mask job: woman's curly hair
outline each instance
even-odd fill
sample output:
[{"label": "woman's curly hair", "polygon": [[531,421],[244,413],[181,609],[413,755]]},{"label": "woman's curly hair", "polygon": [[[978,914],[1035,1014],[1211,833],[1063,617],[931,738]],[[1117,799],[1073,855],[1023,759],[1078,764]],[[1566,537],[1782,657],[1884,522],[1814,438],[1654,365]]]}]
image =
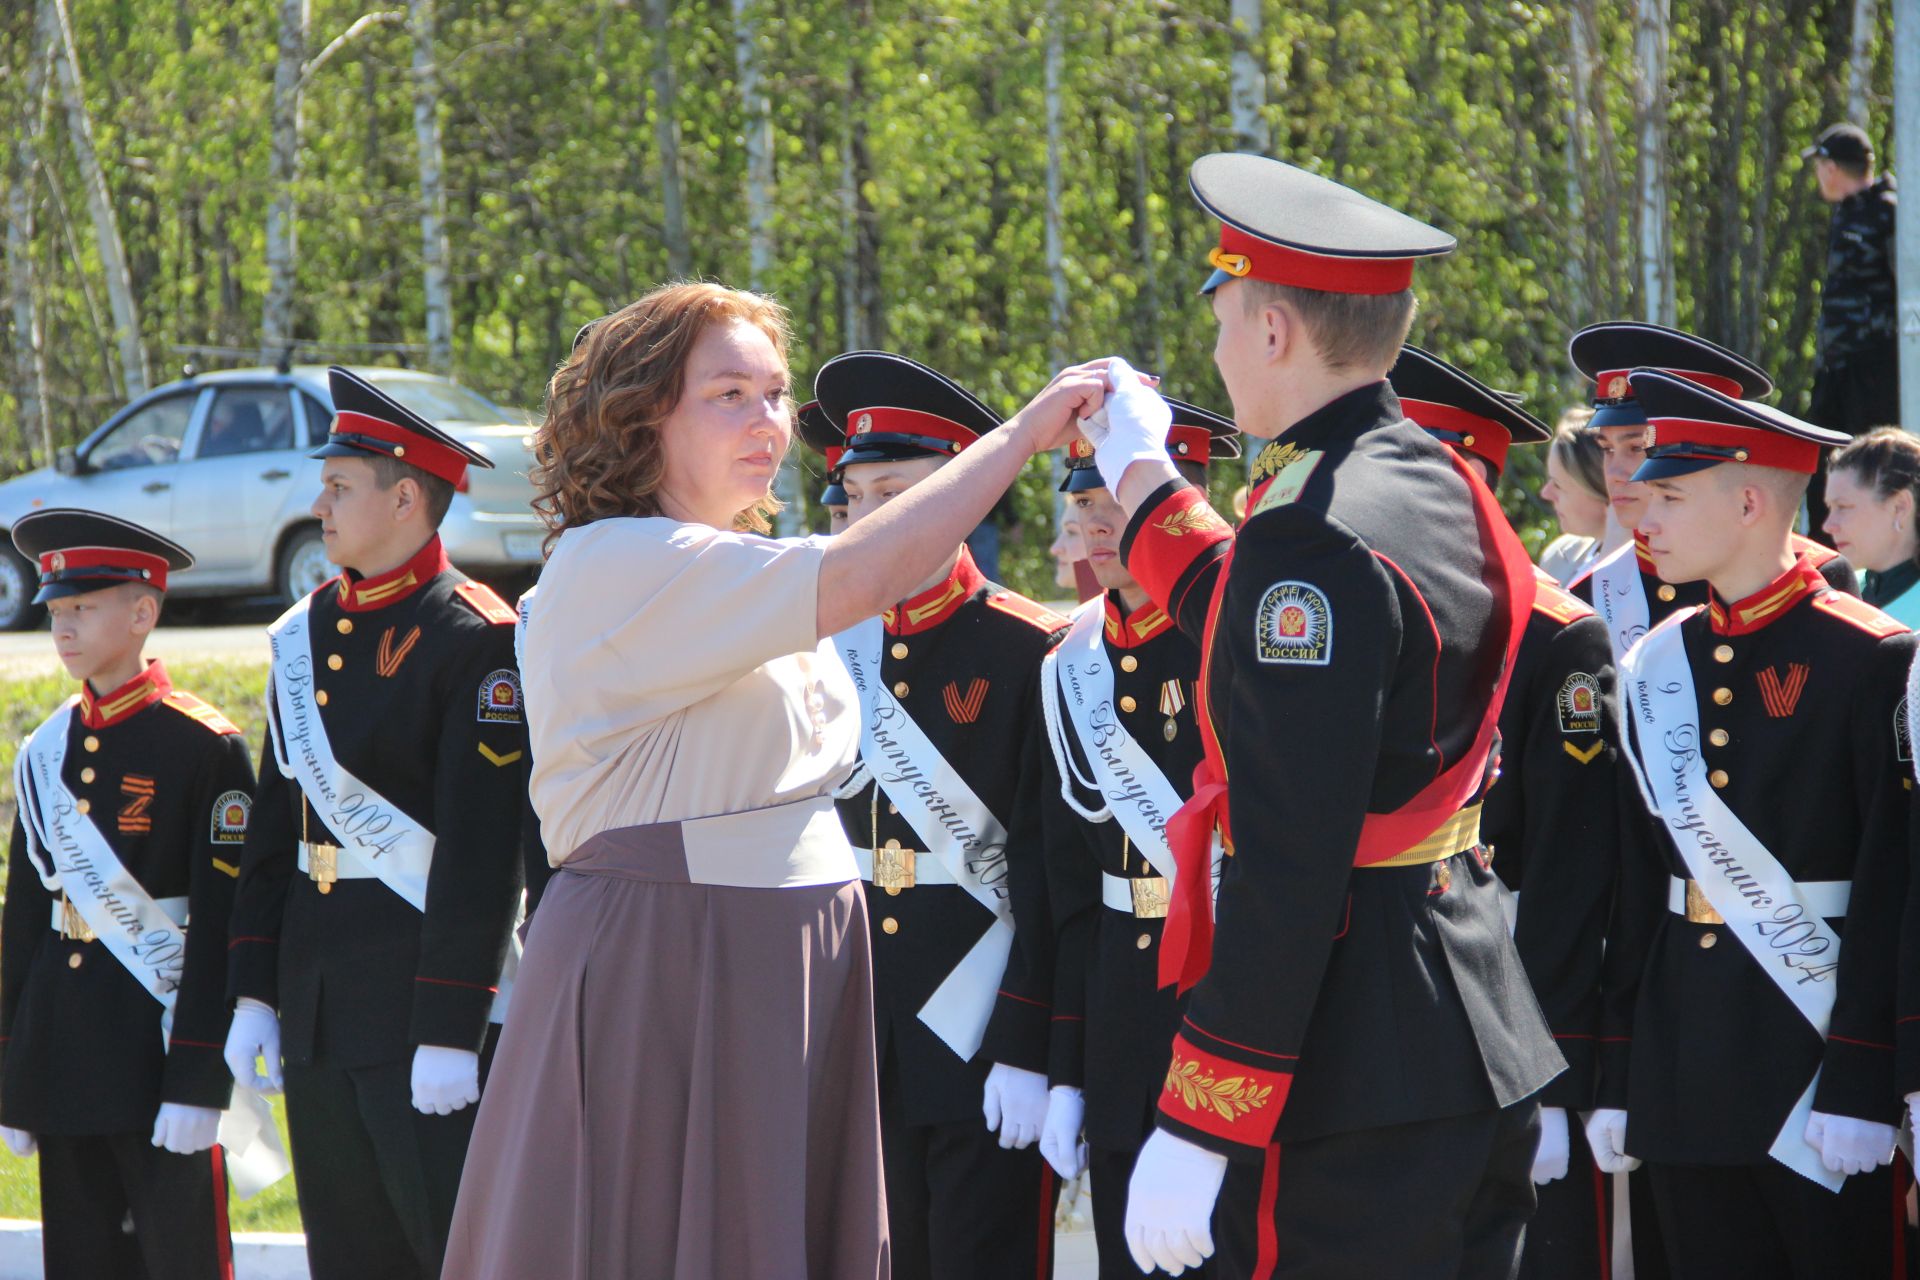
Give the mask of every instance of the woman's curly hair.
[{"label": "woman's curly hair", "polygon": [[[786,309],[768,297],[714,283],[666,284],[580,330],[572,351],[548,383],[545,419],[532,438],[534,508],[548,527],[548,550],[563,531],[607,518],[660,515],[659,491],[666,468],[659,429],[681,399],[688,357],[701,334],[712,324],[745,321],[763,330],[784,361],[791,336]],[[734,517],[737,529],[765,533],[780,503],[770,494]]]}]

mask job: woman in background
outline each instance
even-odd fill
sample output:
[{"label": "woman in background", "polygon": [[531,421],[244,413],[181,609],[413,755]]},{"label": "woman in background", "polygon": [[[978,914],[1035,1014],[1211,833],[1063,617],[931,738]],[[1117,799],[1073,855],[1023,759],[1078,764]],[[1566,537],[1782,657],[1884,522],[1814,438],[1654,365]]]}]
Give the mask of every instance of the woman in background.
[{"label": "woman in background", "polygon": [[1863,571],[1862,596],[1868,602],[1888,613],[1910,629],[1920,628],[1920,528],[1916,527],[1916,508],[1920,501],[1920,440],[1898,427],[1887,426],[1867,432],[1836,451],[1829,462],[1826,495],[1827,514],[1822,526],[1835,548]]},{"label": "woman in background", "polygon": [[1557,425],[1547,452],[1547,478],[1539,495],[1553,507],[1563,533],[1546,547],[1539,558],[1539,567],[1563,585],[1572,581],[1626,537],[1609,538],[1608,503],[1598,442],[1587,425],[1593,410],[1578,406],[1563,413]]}]

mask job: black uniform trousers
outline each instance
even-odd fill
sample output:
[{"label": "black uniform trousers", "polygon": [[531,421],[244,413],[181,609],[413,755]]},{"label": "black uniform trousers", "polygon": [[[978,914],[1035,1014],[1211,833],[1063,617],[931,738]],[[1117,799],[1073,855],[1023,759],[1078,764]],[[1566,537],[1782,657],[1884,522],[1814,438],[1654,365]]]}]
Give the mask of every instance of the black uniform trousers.
[{"label": "black uniform trousers", "polygon": [[908,1124],[903,1115],[897,1060],[889,1054],[880,1078],[881,1131],[893,1280],[1021,1280],[1052,1275],[1053,1216],[1059,1190],[1057,1179],[1040,1154],[1037,1142],[1024,1150],[1003,1150],[982,1118],[935,1124]]},{"label": "black uniform trousers", "polygon": [[[350,1068],[329,1064],[323,1057],[308,1065],[285,1064],[288,1127],[295,1161],[301,1170],[326,1172],[299,1178],[297,1188],[312,1280],[438,1280],[466,1154],[478,1107],[472,1104],[447,1116],[423,1114],[412,1107],[411,1056],[397,1062]],[[483,1085],[497,1039],[497,1028],[490,1028],[480,1065]]]},{"label": "black uniform trousers", "polygon": [[1889,1167],[1847,1178],[1840,1191],[1833,1194],[1769,1158],[1754,1164],[1733,1166],[1646,1165],[1674,1280],[1872,1280],[1904,1278],[1905,1178]]},{"label": "black uniform trousers", "polygon": [[48,1280],[227,1280],[233,1275],[227,1207],[227,1187],[221,1148],[193,1155],[180,1155],[152,1146],[148,1132],[105,1135],[38,1135],[44,1273]]},{"label": "black uniform trousers", "polygon": [[[1091,1207],[1098,1258],[1098,1280],[1141,1280],[1141,1272],[1133,1261],[1125,1239],[1125,1221],[1130,1180],[1140,1149],[1136,1146],[1120,1148],[1090,1147],[1088,1159]],[[1199,1280],[1209,1280],[1217,1274],[1213,1259],[1208,1259],[1198,1268],[1188,1268],[1182,1275]]]},{"label": "black uniform trousers", "polygon": [[1539,1134],[1538,1103],[1530,1097],[1505,1108],[1272,1144],[1261,1162],[1233,1162],[1227,1172],[1213,1219],[1216,1275],[1223,1280],[1510,1280],[1518,1274],[1524,1233],[1537,1204],[1530,1172]]},{"label": "black uniform trousers", "polygon": [[[1525,1280],[1611,1280],[1610,1259],[1612,1180],[1594,1164],[1578,1112],[1569,1112],[1569,1173],[1551,1183],[1536,1186],[1537,1208],[1527,1227],[1519,1275]],[[1636,1280],[1650,1279],[1636,1272]]]},{"label": "black uniform trousers", "polygon": [[[1821,365],[1816,371],[1807,414],[1808,421],[1856,436],[1877,426],[1900,424],[1898,350],[1891,342],[1883,348],[1851,354],[1845,362]],[[1809,535],[1825,543],[1828,539],[1822,527],[1827,511],[1824,501],[1827,458],[1831,457],[1831,449],[1822,451],[1822,464],[1812,476],[1807,496]]]}]

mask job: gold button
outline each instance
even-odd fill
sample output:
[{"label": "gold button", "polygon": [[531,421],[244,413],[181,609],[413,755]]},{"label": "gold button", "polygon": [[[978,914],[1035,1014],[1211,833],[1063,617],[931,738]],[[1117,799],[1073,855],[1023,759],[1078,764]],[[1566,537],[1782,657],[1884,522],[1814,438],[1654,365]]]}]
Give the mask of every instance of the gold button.
[{"label": "gold button", "polygon": [[1134,712],[1137,708],[1137,700],[1129,694],[1120,698],[1120,707],[1125,712]]},{"label": "gold button", "polygon": [[1724,770],[1714,770],[1709,775],[1710,784],[1717,789],[1724,789],[1730,781],[1729,774]]},{"label": "gold button", "polygon": [[903,642],[897,642],[890,648],[891,656],[896,659],[903,659],[907,657],[909,653],[909,647]]},{"label": "gold button", "polygon": [[899,924],[896,918],[891,917],[887,917],[882,920],[882,928],[883,932],[889,935],[896,934],[899,930]]},{"label": "gold button", "polygon": [[896,697],[904,697],[908,694],[909,686],[907,682],[902,681],[894,683],[893,690]]},{"label": "gold button", "polygon": [[1136,670],[1138,666],[1138,659],[1129,653],[1121,658],[1120,665],[1122,670],[1130,673]]},{"label": "gold button", "polygon": [[82,966],[83,960],[82,954],[75,952],[69,955],[67,963],[69,968],[76,969]]},{"label": "gold button", "polygon": [[1718,937],[1716,933],[1710,931],[1702,934],[1699,939],[1698,945],[1703,949],[1710,949],[1717,945]]},{"label": "gold button", "polygon": [[1675,587],[1669,584],[1662,584],[1657,590],[1657,596],[1663,602],[1670,602],[1674,600],[1677,593]]},{"label": "gold button", "polygon": [[336,623],[337,630],[341,635],[350,634],[353,630],[353,623],[350,618],[342,617]]},{"label": "gold button", "polygon": [[1731,645],[1722,644],[1716,647],[1713,653],[1714,659],[1720,663],[1730,663],[1734,656],[1734,651]]},{"label": "gold button", "polygon": [[890,896],[898,896],[902,890],[900,886],[896,885],[889,885],[885,887],[885,892]]},{"label": "gold button", "polygon": [[323,895],[330,894],[334,885],[330,882],[317,882],[315,885],[316,890]]},{"label": "gold button", "polygon": [[1137,949],[1144,950],[1148,949],[1152,943],[1152,938],[1150,934],[1146,933],[1142,933],[1138,937],[1135,944]]},{"label": "gold button", "polygon": [[83,815],[88,814],[91,808],[90,800],[81,797],[76,803],[76,810]]},{"label": "gold button", "polygon": [[1721,687],[1714,690],[1712,697],[1715,703],[1722,706],[1729,705],[1733,698],[1732,689],[1725,687]]},{"label": "gold button", "polygon": [[329,698],[327,691],[323,690],[317,690],[314,696],[316,703],[323,707],[328,704]]},{"label": "gold button", "polygon": [[343,667],[344,661],[341,655],[337,654],[328,655],[327,664],[330,670],[338,671]]},{"label": "gold button", "polygon": [[887,807],[888,815],[898,815],[899,813],[898,805],[890,802]]},{"label": "gold button", "polygon": [[1451,865],[1447,862],[1443,861],[1436,864],[1434,876],[1435,883],[1441,892],[1447,892],[1451,886],[1452,876]]},{"label": "gold button", "polygon": [[82,783],[92,783],[96,777],[96,773],[93,768],[87,767],[82,770],[80,775]]},{"label": "gold button", "polygon": [[84,739],[83,744],[84,749],[91,754],[99,751],[100,747],[99,739],[95,736],[90,735]]},{"label": "gold button", "polygon": [[1709,738],[1712,745],[1717,746],[1726,746],[1730,740],[1730,736],[1725,729],[1716,729],[1710,732]]}]

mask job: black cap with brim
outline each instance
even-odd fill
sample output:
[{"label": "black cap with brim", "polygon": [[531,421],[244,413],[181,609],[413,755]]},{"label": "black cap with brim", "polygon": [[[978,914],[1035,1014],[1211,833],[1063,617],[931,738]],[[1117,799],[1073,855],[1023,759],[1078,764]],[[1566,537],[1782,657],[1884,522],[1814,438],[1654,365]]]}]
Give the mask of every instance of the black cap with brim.
[{"label": "black cap with brim", "polygon": [[329,387],[335,418],[326,441],[308,455],[314,458],[347,457],[388,457],[407,462],[452,483],[458,483],[466,465],[493,468],[491,458],[453,437],[351,371],[337,366],[329,368]]},{"label": "black cap with brim", "polygon": [[49,508],[20,517],[10,532],[16,549],[36,566],[40,584],[32,603],[37,604],[130,583],[141,583],[165,591],[168,573],[189,569],[195,558],[180,545],[152,531],[115,516],[77,509]]},{"label": "black cap with brim", "polygon": [[1595,384],[1594,414],[1588,425],[1595,429],[1641,425],[1648,419],[1633,395],[1628,372],[1643,368],[1657,369],[1691,379],[1746,401],[1769,394],[1774,386],[1769,376],[1756,365],[1731,350],[1693,334],[1649,322],[1617,321],[1594,324],[1577,332],[1569,342],[1569,356],[1580,372]]},{"label": "black cap with brim", "polygon": [[1801,159],[1826,158],[1844,164],[1869,165],[1873,162],[1874,154],[1871,142],[1864,130],[1850,123],[1836,123],[1825,128],[1813,144],[1801,152]]},{"label": "black cap with brim", "polygon": [[1632,477],[1637,483],[1685,476],[1729,461],[1811,474],[1819,468],[1819,450],[1846,444],[1850,436],[1805,422],[1770,406],[1731,397],[1682,377],[1651,369],[1635,369],[1630,373],[1636,398],[1645,409],[1651,425],[1646,457]]},{"label": "black cap with brim", "polygon": [[[1170,397],[1162,397],[1172,411],[1168,440],[1168,454],[1171,461],[1206,467],[1216,458],[1236,458],[1241,456],[1240,433],[1231,419],[1187,402]],[[1058,486],[1059,491],[1068,494],[1106,487],[1095,462],[1091,444],[1082,437],[1075,439],[1065,452],[1066,474]]]},{"label": "black cap with brim", "polygon": [[[1552,434],[1546,424],[1520,406],[1521,397],[1492,388],[1453,365],[1413,345],[1406,344],[1387,378],[1400,400],[1440,406],[1488,422],[1512,444],[1535,444],[1547,442]],[[1444,422],[1426,422],[1419,412],[1409,411],[1409,417],[1447,442],[1479,453],[1498,469],[1504,469],[1505,445],[1495,450],[1477,449],[1469,424],[1461,431]]]},{"label": "black cap with brim", "polygon": [[891,352],[862,351],[843,354],[826,362],[816,375],[815,394],[830,424],[844,433],[846,448],[839,466],[956,455],[980,436],[998,427],[1002,419],[964,388],[928,366]]}]

